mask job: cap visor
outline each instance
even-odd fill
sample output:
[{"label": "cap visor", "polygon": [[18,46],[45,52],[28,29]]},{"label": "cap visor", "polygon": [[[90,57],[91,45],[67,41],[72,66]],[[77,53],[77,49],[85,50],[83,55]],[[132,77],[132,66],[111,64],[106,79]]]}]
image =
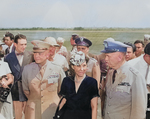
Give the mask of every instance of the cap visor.
[{"label": "cap visor", "polygon": [[47,50],[33,50],[33,53],[42,53],[43,52]]},{"label": "cap visor", "polygon": [[111,51],[103,50],[99,52],[106,53],[112,53],[117,51]]}]

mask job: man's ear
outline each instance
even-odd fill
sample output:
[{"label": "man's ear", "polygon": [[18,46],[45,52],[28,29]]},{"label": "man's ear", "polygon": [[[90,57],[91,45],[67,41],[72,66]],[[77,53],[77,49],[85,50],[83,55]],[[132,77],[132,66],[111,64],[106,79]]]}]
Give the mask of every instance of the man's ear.
[{"label": "man's ear", "polygon": [[13,43],[16,48],[17,44],[18,43],[13,42],[15,43]]}]

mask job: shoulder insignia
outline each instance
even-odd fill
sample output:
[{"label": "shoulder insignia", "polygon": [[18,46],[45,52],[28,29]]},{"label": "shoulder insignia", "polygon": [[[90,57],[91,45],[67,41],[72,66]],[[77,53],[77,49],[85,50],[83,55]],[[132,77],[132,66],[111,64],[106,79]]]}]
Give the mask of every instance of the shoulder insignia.
[{"label": "shoulder insignia", "polygon": [[138,71],[137,71],[131,67],[129,67],[129,69],[133,74],[137,75],[138,73]]}]

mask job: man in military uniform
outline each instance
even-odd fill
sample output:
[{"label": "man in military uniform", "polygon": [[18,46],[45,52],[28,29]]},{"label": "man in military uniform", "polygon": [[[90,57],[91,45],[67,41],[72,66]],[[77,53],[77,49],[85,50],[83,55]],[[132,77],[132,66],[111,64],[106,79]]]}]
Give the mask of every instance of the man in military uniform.
[{"label": "man in military uniform", "polygon": [[80,38],[75,39],[75,42],[77,46],[77,51],[83,51],[81,52],[85,53],[85,55],[89,57],[89,60],[87,64],[87,70],[86,74],[91,77],[95,78],[97,80],[98,86],[99,87],[100,80],[100,76],[101,74],[99,65],[96,59],[93,58],[88,55],[89,51],[89,48],[92,44],[92,42],[86,38],[82,37],[78,37]]},{"label": "man in military uniform", "polygon": [[125,60],[125,56],[127,49],[127,47],[130,47],[118,41],[104,41],[105,49],[100,52],[106,53],[106,57],[105,59],[111,69],[109,69],[106,79],[106,87],[105,85],[106,91],[105,110],[104,119],[143,119],[145,118],[146,104],[146,84],[143,76],[135,69],[128,64]]},{"label": "man in military uniform", "polygon": [[47,60],[48,56],[49,50],[50,45],[49,44],[42,41],[36,40],[31,42],[34,45],[33,50],[35,62],[25,66],[24,70],[22,74],[23,89],[25,94],[28,99],[26,108],[25,113],[25,119],[52,119],[57,106],[59,101],[59,98],[58,93],[60,90],[61,83],[65,75],[61,67]]}]

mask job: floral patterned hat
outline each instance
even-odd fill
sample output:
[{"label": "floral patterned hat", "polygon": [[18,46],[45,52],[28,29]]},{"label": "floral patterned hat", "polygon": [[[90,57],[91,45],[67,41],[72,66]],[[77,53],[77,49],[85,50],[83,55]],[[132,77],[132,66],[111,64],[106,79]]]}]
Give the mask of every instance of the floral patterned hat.
[{"label": "floral patterned hat", "polygon": [[85,54],[81,51],[77,52],[73,52],[71,55],[70,62],[74,65],[80,65],[85,62]]}]

